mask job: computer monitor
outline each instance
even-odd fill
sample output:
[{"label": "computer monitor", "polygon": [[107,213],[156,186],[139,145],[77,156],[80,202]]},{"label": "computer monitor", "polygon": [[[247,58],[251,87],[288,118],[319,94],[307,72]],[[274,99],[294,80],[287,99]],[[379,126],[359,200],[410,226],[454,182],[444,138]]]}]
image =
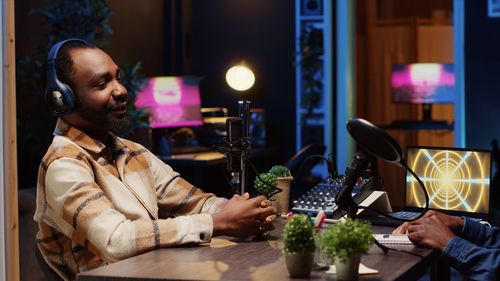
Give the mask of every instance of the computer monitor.
[{"label": "computer monitor", "polygon": [[[490,212],[491,176],[491,152],[486,150],[414,146],[409,146],[407,150],[407,164],[419,177],[423,182],[429,195],[429,207],[446,213],[474,217],[486,218]],[[425,207],[425,199],[423,191],[413,176],[408,172],[406,178],[406,207],[421,208]]]},{"label": "computer monitor", "polygon": [[447,104],[454,103],[455,97],[455,80],[453,64],[429,63],[415,63],[411,64],[399,64],[393,65],[391,78],[392,98],[393,102],[398,103],[429,104]]},{"label": "computer monitor", "polygon": [[199,126],[203,124],[201,112],[201,100],[199,88],[199,77],[186,76],[184,77],[155,77],[147,78],[146,84],[136,97],[135,104],[136,107],[146,107],[151,116],[150,125],[153,128],[180,127],[191,126]]}]

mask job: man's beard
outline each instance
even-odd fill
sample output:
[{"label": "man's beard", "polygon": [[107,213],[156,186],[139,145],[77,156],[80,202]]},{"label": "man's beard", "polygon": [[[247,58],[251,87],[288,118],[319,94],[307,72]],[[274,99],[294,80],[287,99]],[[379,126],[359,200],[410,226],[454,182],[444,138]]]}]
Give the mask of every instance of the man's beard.
[{"label": "man's beard", "polygon": [[77,108],[78,113],[84,118],[92,123],[97,126],[104,128],[108,130],[114,134],[122,136],[126,134],[129,130],[131,126],[131,122],[127,115],[121,119],[110,117],[105,113],[107,113],[106,109],[99,111],[88,105],[79,101]]}]

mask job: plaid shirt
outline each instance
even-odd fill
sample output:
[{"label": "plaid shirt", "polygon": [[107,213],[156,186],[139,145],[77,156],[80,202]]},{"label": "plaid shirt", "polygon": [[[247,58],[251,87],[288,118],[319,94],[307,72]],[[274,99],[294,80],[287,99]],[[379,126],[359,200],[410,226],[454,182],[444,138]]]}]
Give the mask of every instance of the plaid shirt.
[{"label": "plaid shirt", "polygon": [[189,243],[198,243],[210,241],[213,229],[212,213],[216,212],[224,199],[218,198],[211,194],[204,193],[184,180],[168,166],[139,144],[111,135],[113,146],[107,147],[102,143],[90,137],[78,129],[59,119],[54,133],[55,137],[40,165],[37,188],[37,208],[34,219],[40,224],[36,242],[47,263],[61,276],[67,280],[75,279],[77,273],[161,247]]}]

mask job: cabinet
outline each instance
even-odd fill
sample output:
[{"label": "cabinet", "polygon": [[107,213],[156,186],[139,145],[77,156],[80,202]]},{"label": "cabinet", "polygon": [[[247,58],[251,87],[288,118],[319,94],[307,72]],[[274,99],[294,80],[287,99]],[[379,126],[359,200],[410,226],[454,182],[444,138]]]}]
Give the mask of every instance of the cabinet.
[{"label": "cabinet", "polygon": [[331,30],[332,20],[332,5],[330,0],[296,0],[296,15],[295,19],[296,41],[296,67],[295,71],[296,79],[296,151],[300,150],[304,146],[311,143],[321,143],[327,146],[327,153],[330,153],[333,146],[333,133],[332,114],[333,102],[332,79],[327,79],[332,76],[332,34]]}]

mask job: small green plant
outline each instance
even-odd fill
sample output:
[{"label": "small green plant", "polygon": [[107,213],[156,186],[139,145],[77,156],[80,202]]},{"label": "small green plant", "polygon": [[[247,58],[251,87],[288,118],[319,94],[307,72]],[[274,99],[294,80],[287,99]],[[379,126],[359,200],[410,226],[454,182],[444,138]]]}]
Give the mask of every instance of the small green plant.
[{"label": "small green plant", "polygon": [[274,165],[269,171],[269,173],[276,175],[278,177],[291,177],[291,173],[289,169],[285,166],[281,165]]},{"label": "small green plant", "polygon": [[284,245],[283,249],[285,253],[310,253],[315,251],[316,247],[314,236],[314,225],[310,217],[304,214],[295,214],[289,219],[284,228]]},{"label": "small green plant", "polygon": [[256,176],[254,183],[254,187],[258,192],[267,197],[268,197],[276,191],[277,177],[275,174],[269,173],[261,173],[257,178]]},{"label": "small green plant", "polygon": [[278,178],[287,177],[291,177],[291,173],[289,169],[282,165],[275,165],[266,173],[262,173],[258,175],[255,179],[254,184],[254,188],[260,193],[268,198],[275,194],[277,194],[283,190],[277,187]]},{"label": "small green plant", "polygon": [[318,238],[318,243],[323,255],[324,255],[333,263],[337,257],[341,262],[345,262],[349,256],[355,253],[366,253],[372,244],[373,242],[373,233],[370,226],[365,222],[358,220],[347,219],[345,222],[340,222],[329,228],[320,234]]}]

